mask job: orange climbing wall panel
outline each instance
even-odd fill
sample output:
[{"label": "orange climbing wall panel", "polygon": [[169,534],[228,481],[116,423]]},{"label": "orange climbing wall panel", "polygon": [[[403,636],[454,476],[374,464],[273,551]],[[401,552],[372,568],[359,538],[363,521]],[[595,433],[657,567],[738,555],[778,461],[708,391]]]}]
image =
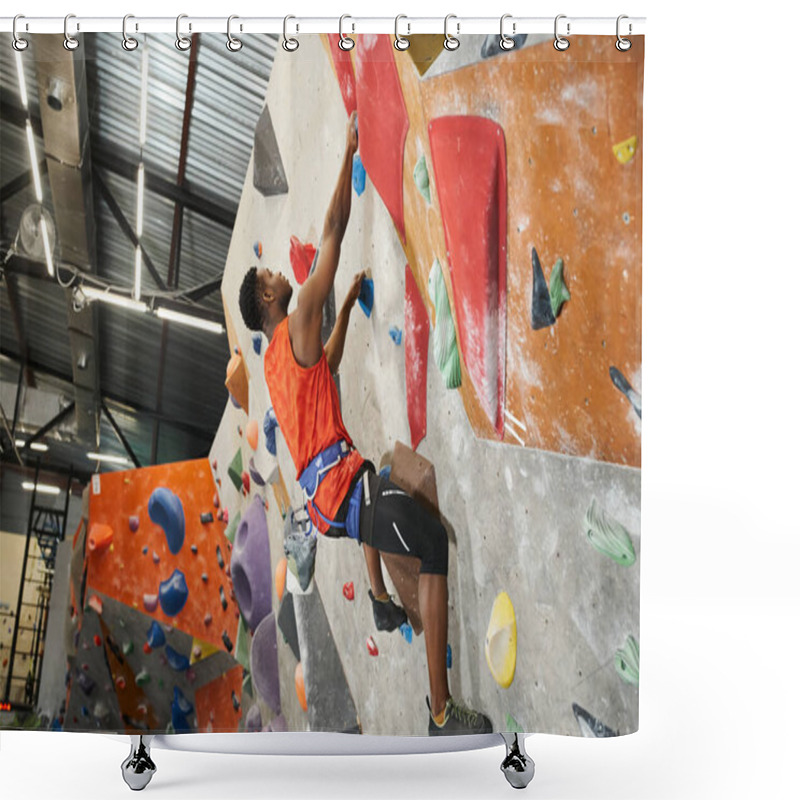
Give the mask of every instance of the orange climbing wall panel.
[{"label": "orange climbing wall panel", "polygon": [[[202,732],[237,732],[242,714],[241,706],[242,698],[243,667],[238,665],[195,691],[194,699],[198,725],[198,730]],[[238,709],[234,706],[233,695],[237,698],[239,705]]]},{"label": "orange climbing wall panel", "polygon": [[[217,520],[213,500],[216,489],[207,458],[95,476],[90,486],[89,523],[98,522],[110,525],[114,530],[113,540],[106,551],[88,556],[87,591],[96,590],[144,613],[143,594],[158,594],[160,582],[168,579],[176,568],[184,573],[189,592],[185,606],[175,617],[169,617],[160,607],[148,615],[162,623],[171,625],[226,652],[222,636],[224,630],[235,643],[238,622],[230,577],[218,563],[216,551],[219,546],[226,568],[230,562],[229,543],[224,534],[225,522]],[[185,521],[185,543],[176,555],[170,554],[165,535],[160,527],[151,522],[148,512],[148,502],[153,490],[160,486],[167,487],[181,499]],[[139,529],[135,533],[130,530],[129,519],[138,515]],[[200,515],[207,512],[214,513],[213,522],[201,523]],[[227,610],[223,610],[220,598],[221,586],[227,599]],[[206,625],[204,619],[209,612],[211,616],[210,624]],[[198,549],[196,556],[191,550],[193,543]],[[203,572],[209,577],[207,583],[202,580]],[[154,563],[153,553],[158,555],[159,563]]]},{"label": "orange climbing wall panel", "polygon": [[[505,408],[524,427],[505,425],[504,442],[531,447],[638,467],[641,463],[641,424],[627,399],[613,385],[608,370],[615,365],[637,388],[641,388],[641,298],[642,122],[643,38],[634,36],[634,47],[620,54],[606,37],[574,37],[568,50],[559,54],[548,41],[422,80],[408,52],[395,55],[410,122],[404,157],[404,216],[407,234],[405,253],[419,285],[425,286],[433,258],[440,259],[453,306],[454,295],[427,131],[428,122],[443,115],[486,116],[503,129],[506,145],[507,183],[507,323]],[[571,294],[554,325],[534,332],[530,322],[532,286],[531,249],[536,247],[547,281],[557,258],[563,258],[565,282]],[[467,369],[462,371],[461,397],[476,436],[497,438]],[[412,172],[421,153],[426,156],[431,184],[430,206],[416,189]],[[617,161],[613,146],[636,134],[639,148],[627,165]]]}]

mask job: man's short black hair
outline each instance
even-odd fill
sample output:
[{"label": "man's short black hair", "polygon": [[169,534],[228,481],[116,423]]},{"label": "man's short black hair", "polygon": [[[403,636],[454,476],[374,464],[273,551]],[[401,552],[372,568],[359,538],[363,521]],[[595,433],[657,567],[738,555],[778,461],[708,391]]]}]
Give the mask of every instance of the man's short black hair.
[{"label": "man's short black hair", "polygon": [[244,278],[240,287],[239,304],[240,310],[244,321],[248,329],[255,331],[261,331],[263,323],[262,310],[258,291],[257,268],[254,266],[249,269]]}]

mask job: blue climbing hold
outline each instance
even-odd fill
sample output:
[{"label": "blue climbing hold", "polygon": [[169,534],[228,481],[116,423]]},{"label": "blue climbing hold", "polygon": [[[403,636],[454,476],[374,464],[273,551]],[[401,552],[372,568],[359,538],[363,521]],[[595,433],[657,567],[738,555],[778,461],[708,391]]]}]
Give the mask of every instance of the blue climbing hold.
[{"label": "blue climbing hold", "polygon": [[392,465],[388,464],[383,467],[379,470],[379,475],[387,480],[390,479],[391,470],[391,466]]},{"label": "blue climbing hold", "polygon": [[252,336],[252,343],[253,349],[256,354],[260,356],[261,352],[262,342],[262,336],[261,332],[254,332]]},{"label": "blue climbing hold", "polygon": [[192,728],[187,717],[194,709],[192,704],[185,696],[178,686],[174,687],[173,699],[171,707],[172,717],[172,724],[176,733],[183,732],[187,733],[192,731]]},{"label": "blue climbing hold", "polygon": [[241,405],[237,402],[233,395],[229,393],[229,398],[233,406],[237,409],[241,409]]},{"label": "blue climbing hold", "polygon": [[162,528],[165,534],[170,552],[174,555],[179,552],[184,542],[185,524],[183,507],[181,501],[172,491],[165,487],[158,487],[152,492],[148,504],[148,511],[151,521]]},{"label": "blue climbing hold", "polygon": [[253,245],[253,249],[256,257],[260,259],[262,255],[263,251],[262,245],[260,241],[255,241]]},{"label": "blue climbing hold", "polygon": [[165,581],[160,583],[159,593],[160,605],[165,614],[169,616],[175,616],[181,611],[185,604],[188,597],[188,588],[184,574],[179,569],[175,569],[170,578]]},{"label": "blue climbing hold", "polygon": [[365,169],[361,160],[360,155],[356,154],[353,159],[352,178],[353,187],[357,195],[360,196],[364,192],[366,181],[366,174]]},{"label": "blue climbing hold", "polygon": [[362,281],[358,301],[360,306],[367,317],[370,317],[374,302],[374,283],[372,279],[364,277]]},{"label": "blue climbing hold", "polygon": [[407,643],[411,644],[413,639],[413,630],[408,622],[405,622],[400,625],[400,631],[407,642]]},{"label": "blue climbing hold", "polygon": [[402,332],[397,326],[392,326],[389,331],[389,334],[395,344],[399,346],[402,342]]},{"label": "blue climbing hold", "polygon": [[263,428],[265,436],[265,441],[267,449],[271,455],[276,456],[276,446],[275,431],[278,427],[278,423],[273,409],[271,406],[267,411],[264,419]]},{"label": "blue climbing hold", "polygon": [[447,665],[447,669],[452,669],[452,652],[451,648],[449,644],[447,644],[446,657]]},{"label": "blue climbing hold", "polygon": [[151,649],[156,649],[164,645],[166,642],[165,634],[159,623],[155,620],[153,620],[147,634],[147,643]]},{"label": "blue climbing hold", "polygon": [[165,650],[168,664],[174,670],[180,672],[185,671],[190,667],[189,659],[175,650],[169,645],[167,645]]}]

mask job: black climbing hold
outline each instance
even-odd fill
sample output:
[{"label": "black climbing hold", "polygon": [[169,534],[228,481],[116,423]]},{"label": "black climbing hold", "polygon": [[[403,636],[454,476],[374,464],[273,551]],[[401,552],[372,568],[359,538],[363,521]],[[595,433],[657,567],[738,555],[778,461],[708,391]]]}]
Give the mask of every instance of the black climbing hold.
[{"label": "black climbing hold", "polygon": [[618,368],[611,366],[609,370],[610,377],[616,388],[624,394],[628,399],[637,415],[641,420],[642,415],[641,404],[641,397],[637,391],[633,388],[625,377]]},{"label": "black climbing hold", "polygon": [[204,583],[208,581],[208,577],[206,573],[203,573],[201,577]]},{"label": "black climbing hold", "polygon": [[214,516],[212,512],[205,512],[200,515],[200,519],[202,524],[213,522]]},{"label": "black climbing hold", "polygon": [[233,651],[233,644],[228,634],[227,630],[224,630],[221,637],[225,646],[229,653]]},{"label": "black climbing hold", "polygon": [[221,569],[225,569],[225,564],[220,547],[217,545],[216,549],[216,553],[218,564]]},{"label": "black climbing hold", "polygon": [[501,36],[497,35],[488,35],[484,41],[481,50],[481,57],[485,59],[499,55],[508,52],[513,52],[523,46],[527,38],[527,34],[522,33],[511,37],[506,37],[514,40],[514,47],[507,51],[500,47]]},{"label": "black climbing hold", "polygon": [[286,591],[279,610],[277,623],[284,640],[289,646],[293,654],[299,662],[300,656],[298,635],[295,611],[294,606],[293,595]]},{"label": "black climbing hold", "polygon": [[220,599],[223,610],[224,611],[227,609],[228,603],[227,599],[225,595],[224,590],[222,586],[220,586],[219,591],[220,595]]},{"label": "black climbing hold", "polygon": [[233,707],[235,712],[238,712],[240,708],[240,703],[235,693],[235,692],[232,691],[231,695]]},{"label": "black climbing hold", "polygon": [[572,709],[581,731],[585,737],[603,738],[618,737],[618,733],[598,720],[586,710],[576,703],[572,703]]},{"label": "black climbing hold", "polygon": [[195,555],[198,553],[198,549],[196,545],[192,544],[194,545],[191,545],[191,550],[194,555]]},{"label": "black climbing hold", "polygon": [[555,317],[553,313],[549,287],[545,279],[536,249],[532,247],[533,287],[531,309],[531,324],[535,331],[555,324]]}]

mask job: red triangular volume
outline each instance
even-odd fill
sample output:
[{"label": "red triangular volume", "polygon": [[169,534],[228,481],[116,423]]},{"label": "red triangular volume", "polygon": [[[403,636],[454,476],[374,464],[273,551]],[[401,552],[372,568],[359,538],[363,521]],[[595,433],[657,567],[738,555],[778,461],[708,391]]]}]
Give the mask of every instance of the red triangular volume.
[{"label": "red triangular volume", "polygon": [[391,35],[360,34],[356,51],[356,81],[359,134],[359,152],[365,169],[391,216],[402,241],[406,242],[403,208],[403,166],[404,148],[409,121],[395,61]]},{"label": "red triangular volume", "polygon": [[297,283],[302,285],[309,276],[316,252],[316,247],[312,244],[303,244],[296,236],[292,236],[290,242],[290,261]]},{"label": "red triangular volume", "polygon": [[462,358],[476,391],[481,407],[502,440],[504,428],[505,357],[506,339],[506,155],[503,129],[490,119],[474,116],[447,116],[432,120],[428,126],[436,187],[442,216]]},{"label": "red triangular volume", "polygon": [[328,38],[332,59],[339,84],[346,112],[348,116],[356,109],[356,96],[355,77],[350,51],[343,51],[339,46],[339,34],[328,34]]},{"label": "red triangular volume", "polygon": [[408,263],[405,268],[405,319],[404,323],[406,399],[412,449],[415,450],[426,434],[427,402],[427,369],[429,334],[429,321],[426,307]]}]

